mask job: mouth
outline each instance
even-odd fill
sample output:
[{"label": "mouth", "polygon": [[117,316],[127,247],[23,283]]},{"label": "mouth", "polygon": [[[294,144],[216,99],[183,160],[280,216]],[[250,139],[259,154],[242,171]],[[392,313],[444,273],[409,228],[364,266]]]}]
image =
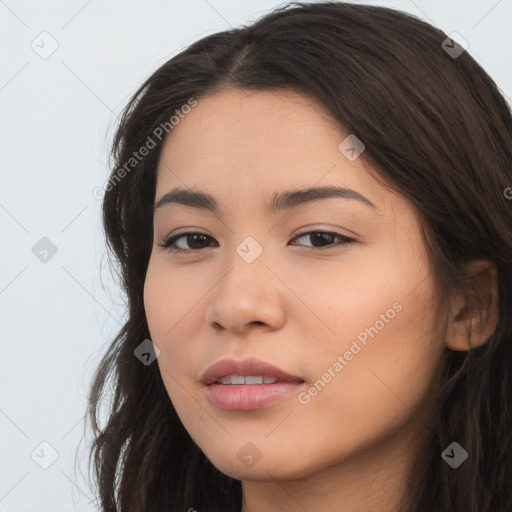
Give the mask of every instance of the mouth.
[{"label": "mouth", "polygon": [[299,380],[294,381],[280,380],[278,378],[262,375],[256,376],[231,375],[216,380],[214,384],[231,385],[249,385],[272,384],[286,382],[303,382],[305,381]]},{"label": "mouth", "polygon": [[264,408],[284,399],[299,393],[302,389],[305,383],[304,381],[296,382],[283,382],[277,381],[273,383],[255,384],[230,384],[214,383],[209,385],[204,388],[207,396],[214,405],[223,409],[230,410],[246,411]]},{"label": "mouth", "polygon": [[201,380],[206,394],[210,401],[215,405],[223,409],[245,411],[263,408],[289,397],[298,392],[304,387],[305,381],[300,377],[292,375],[269,363],[255,359],[248,359],[241,361],[225,359],[210,367],[204,374]]}]

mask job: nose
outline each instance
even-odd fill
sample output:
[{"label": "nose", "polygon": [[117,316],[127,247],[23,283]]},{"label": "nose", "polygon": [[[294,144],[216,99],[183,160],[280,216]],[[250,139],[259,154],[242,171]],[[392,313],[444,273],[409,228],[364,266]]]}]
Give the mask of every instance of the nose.
[{"label": "nose", "polygon": [[255,326],[264,326],[269,330],[280,329],[286,320],[286,298],[287,288],[277,276],[277,270],[268,266],[269,260],[264,256],[264,252],[254,261],[250,263],[236,253],[229,261],[229,267],[212,290],[206,313],[206,323],[217,330],[226,330],[241,335]]}]

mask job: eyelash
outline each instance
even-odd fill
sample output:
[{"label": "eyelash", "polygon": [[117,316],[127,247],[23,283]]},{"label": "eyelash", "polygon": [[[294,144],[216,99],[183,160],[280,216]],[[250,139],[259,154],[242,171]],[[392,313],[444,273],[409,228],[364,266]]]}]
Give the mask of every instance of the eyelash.
[{"label": "eyelash", "polygon": [[[185,232],[165,239],[158,246],[172,253],[191,253],[200,251],[204,249],[195,249],[185,250],[172,247],[178,239],[193,235],[198,235],[210,238],[209,236],[199,232]],[[294,239],[313,234],[318,234],[331,235],[341,241],[334,246],[356,244],[356,240],[336,232],[318,230],[320,231],[309,231],[298,233],[294,238]],[[334,244],[330,244],[328,246],[322,247],[308,247],[309,250],[321,250],[333,249],[329,246]]]}]

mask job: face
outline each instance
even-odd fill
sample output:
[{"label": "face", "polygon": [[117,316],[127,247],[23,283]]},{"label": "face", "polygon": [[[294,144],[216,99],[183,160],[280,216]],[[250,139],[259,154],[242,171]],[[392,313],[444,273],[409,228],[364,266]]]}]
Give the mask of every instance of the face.
[{"label": "face", "polygon": [[[364,453],[376,452],[393,438],[412,439],[423,430],[444,345],[432,334],[435,325],[433,277],[414,207],[404,198],[381,185],[371,176],[346,139],[348,135],[314,99],[290,91],[270,92],[232,90],[205,97],[181,120],[166,139],[158,168],[155,204],[174,188],[190,189],[214,196],[217,210],[170,201],[155,210],[153,246],[144,287],[144,301],[151,338],[160,351],[157,361],[166,390],[185,428],[212,463],[223,472],[240,480],[297,479]],[[242,361],[254,357],[300,378],[301,383],[273,385],[276,393],[287,390],[272,402],[245,402],[245,409],[236,398],[250,394],[246,388],[217,384],[218,392],[234,405],[231,409],[214,400],[201,378],[211,365],[226,358]],[[348,196],[291,196],[297,201],[278,201],[280,208],[267,208],[276,195],[316,187],[335,187],[354,191]],[[254,393],[268,397],[272,384],[244,384],[262,390]],[[161,247],[166,240],[185,233],[169,247]]]}]

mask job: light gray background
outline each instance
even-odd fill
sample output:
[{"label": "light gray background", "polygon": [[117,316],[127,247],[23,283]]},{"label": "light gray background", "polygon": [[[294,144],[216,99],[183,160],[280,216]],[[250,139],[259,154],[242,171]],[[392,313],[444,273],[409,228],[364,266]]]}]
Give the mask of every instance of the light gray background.
[{"label": "light gray background", "polygon": [[[94,188],[105,184],[108,175],[107,154],[116,118],[138,85],[172,55],[204,35],[247,22],[283,2],[270,0],[110,1],[40,1],[0,0],[0,47],[3,53],[0,74],[0,166],[1,172],[0,205],[1,248],[0,285],[0,512],[32,512],[91,511],[96,509],[89,501],[94,496],[87,483],[86,451],[88,440],[83,438],[83,418],[90,380],[103,352],[120,327],[124,317],[122,298],[108,271],[100,217],[100,201],[92,195]],[[449,33],[457,30],[469,43],[469,51],[497,83],[509,100],[512,95],[512,0],[486,1],[405,0],[361,3],[390,6],[416,15]],[[43,262],[31,250],[45,236],[57,247],[57,253]],[[55,52],[45,59],[40,54],[51,49],[52,38],[59,44]],[[49,443],[59,455],[46,470],[40,466],[52,462],[52,448],[42,442]],[[52,36],[39,36],[44,30]]]}]

